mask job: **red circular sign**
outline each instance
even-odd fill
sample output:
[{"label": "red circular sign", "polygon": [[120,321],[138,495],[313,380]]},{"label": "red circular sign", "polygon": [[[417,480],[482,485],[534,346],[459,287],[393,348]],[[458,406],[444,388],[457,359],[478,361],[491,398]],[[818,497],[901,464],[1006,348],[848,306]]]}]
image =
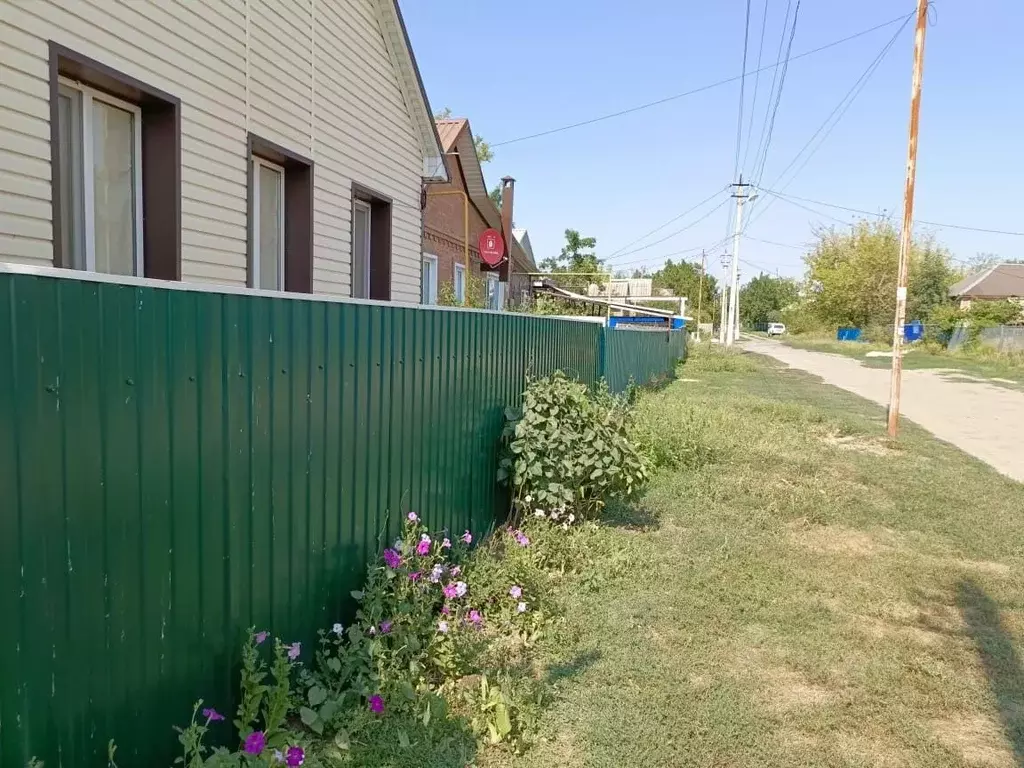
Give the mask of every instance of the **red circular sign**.
[{"label": "red circular sign", "polygon": [[489,266],[494,267],[501,263],[504,255],[504,242],[500,232],[492,228],[487,228],[480,236],[478,244],[479,251],[483,262]]}]

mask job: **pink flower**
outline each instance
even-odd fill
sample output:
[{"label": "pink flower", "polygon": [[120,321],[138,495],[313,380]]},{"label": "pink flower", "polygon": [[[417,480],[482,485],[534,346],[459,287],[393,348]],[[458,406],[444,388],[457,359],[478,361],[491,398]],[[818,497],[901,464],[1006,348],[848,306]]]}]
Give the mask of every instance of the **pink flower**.
[{"label": "pink flower", "polygon": [[509,593],[512,598],[519,599],[522,595],[522,589],[519,585],[515,585],[510,588]]},{"label": "pink flower", "polygon": [[447,549],[451,548],[451,542],[449,538],[445,537],[442,542],[442,545],[441,543],[442,548]]},{"label": "pink flower", "polygon": [[460,598],[466,595],[468,589],[468,585],[462,581],[458,581],[455,585],[455,592],[456,596]]},{"label": "pink flower", "polygon": [[288,747],[285,760],[286,765],[292,768],[296,768],[304,763],[304,750],[298,746]]},{"label": "pink flower", "polygon": [[244,751],[249,754],[253,755],[257,755],[261,754],[266,745],[266,741],[265,734],[260,731],[255,731],[246,738],[244,744]]},{"label": "pink flower", "polygon": [[418,572],[413,572],[409,574],[409,579],[414,582],[418,581],[421,577],[421,573],[417,571]]},{"label": "pink flower", "polygon": [[415,523],[419,521],[419,518],[416,512],[408,512],[407,518],[409,522]]},{"label": "pink flower", "polygon": [[518,544],[523,547],[529,547],[530,541],[528,537],[520,531],[515,531],[515,538]]},{"label": "pink flower", "polygon": [[401,558],[397,551],[389,548],[384,551],[383,558],[388,567],[394,569],[398,567],[401,563]]},{"label": "pink flower", "polygon": [[460,566],[454,566],[450,568],[450,574],[455,577],[459,576],[462,570]]},{"label": "pink flower", "polygon": [[378,714],[383,713],[385,708],[383,698],[378,694],[374,694],[369,699],[368,705],[371,712]]},{"label": "pink flower", "polygon": [[449,626],[447,620],[442,620],[438,622],[438,631],[441,633],[447,633],[449,630]]},{"label": "pink flower", "polygon": [[469,612],[468,617],[468,621],[476,625],[480,625],[482,621],[482,616],[478,610],[474,609]]},{"label": "pink flower", "polygon": [[207,718],[208,722],[224,721],[225,717],[212,708],[204,708],[202,711],[202,715]]},{"label": "pink flower", "polygon": [[429,554],[432,543],[430,537],[424,534],[421,539],[417,544],[416,549],[418,555],[423,556]]},{"label": "pink flower", "polygon": [[266,640],[269,635],[269,633],[265,631],[260,631],[255,634],[254,638],[257,645],[259,645],[266,641]]},{"label": "pink flower", "polygon": [[301,642],[295,642],[287,647],[288,649],[287,655],[290,660],[296,660],[301,653]]},{"label": "pink flower", "polygon": [[392,622],[388,621],[382,621],[379,626],[380,626],[380,630],[382,634],[390,634],[392,627]]},{"label": "pink flower", "polygon": [[449,583],[443,587],[442,591],[445,598],[449,599],[453,599],[458,596],[457,591],[456,585],[453,583]]},{"label": "pink flower", "polygon": [[467,528],[461,538],[461,540],[467,545],[472,543],[473,537],[469,530]]}]

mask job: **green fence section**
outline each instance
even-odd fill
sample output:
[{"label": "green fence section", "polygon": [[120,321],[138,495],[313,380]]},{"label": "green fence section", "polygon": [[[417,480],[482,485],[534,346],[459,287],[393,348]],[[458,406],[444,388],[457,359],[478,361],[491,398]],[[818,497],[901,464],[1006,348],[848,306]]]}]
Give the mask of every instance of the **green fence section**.
[{"label": "green fence section", "polygon": [[396,534],[406,511],[418,510],[433,528],[486,530],[507,498],[493,478],[504,406],[518,403],[525,378],[562,369],[591,384],[609,367],[614,389],[669,371],[681,346],[660,333],[607,332],[598,325],[526,316],[138,287],[47,276],[0,275],[0,405],[0,616],[0,764],[21,767],[34,755],[52,766],[105,766],[107,739],[115,738],[122,766],[169,765],[176,743],[170,725],[185,722],[197,696],[224,711],[233,711],[239,644],[246,627],[256,626],[308,644],[350,608],[348,593],[362,583],[366,561]]},{"label": "green fence section", "polygon": [[687,332],[683,331],[657,331],[610,328],[604,331],[603,371],[609,387],[613,392],[624,392],[632,381],[642,385],[672,374],[678,360],[686,359]]}]

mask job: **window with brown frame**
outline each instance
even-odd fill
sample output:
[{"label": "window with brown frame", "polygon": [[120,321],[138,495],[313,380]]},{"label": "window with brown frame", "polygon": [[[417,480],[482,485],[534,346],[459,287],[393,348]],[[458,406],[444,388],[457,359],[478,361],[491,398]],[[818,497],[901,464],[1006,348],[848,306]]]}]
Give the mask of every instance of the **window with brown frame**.
[{"label": "window with brown frame", "polygon": [[391,297],[391,273],[392,249],[391,236],[392,200],[358,184],[352,184],[352,268],[351,295],[355,298],[365,298],[388,301]]},{"label": "window with brown frame", "polygon": [[181,274],[181,174],[180,101],[172,96],[50,40],[49,55],[52,203],[54,264],[61,267],[179,281]]},{"label": "window with brown frame", "polygon": [[249,215],[247,279],[250,287],[268,290],[281,290],[311,294],[313,286],[313,162],[265,139],[248,134],[248,207]]}]

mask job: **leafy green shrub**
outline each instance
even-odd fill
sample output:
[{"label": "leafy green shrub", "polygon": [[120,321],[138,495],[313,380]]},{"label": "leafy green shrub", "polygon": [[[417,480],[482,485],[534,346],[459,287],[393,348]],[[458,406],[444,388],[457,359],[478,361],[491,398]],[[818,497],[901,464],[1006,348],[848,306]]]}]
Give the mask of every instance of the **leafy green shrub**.
[{"label": "leafy green shrub", "polygon": [[499,480],[512,482],[514,513],[518,519],[526,515],[547,516],[561,523],[569,523],[596,515],[611,497],[628,498],[637,493],[648,478],[648,468],[642,454],[629,438],[630,408],[624,399],[612,397],[604,387],[592,392],[584,385],[558,371],[551,376],[530,382],[524,394],[522,410],[507,409],[504,437],[508,449],[499,466]]}]

